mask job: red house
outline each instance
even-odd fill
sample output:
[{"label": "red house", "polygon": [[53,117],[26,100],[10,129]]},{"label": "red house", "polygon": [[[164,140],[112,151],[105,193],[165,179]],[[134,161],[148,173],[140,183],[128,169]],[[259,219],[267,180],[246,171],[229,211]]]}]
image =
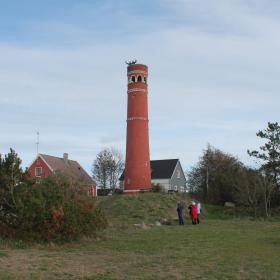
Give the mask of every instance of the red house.
[{"label": "red house", "polygon": [[86,187],[90,196],[97,196],[96,188],[96,184],[92,178],[88,174],[81,166],[77,161],[71,160],[68,159],[68,154],[64,153],[62,158],[52,156],[43,154],[39,154],[29,167],[28,172],[31,177],[40,178],[45,178],[53,174],[57,173],[61,173],[73,180]]}]

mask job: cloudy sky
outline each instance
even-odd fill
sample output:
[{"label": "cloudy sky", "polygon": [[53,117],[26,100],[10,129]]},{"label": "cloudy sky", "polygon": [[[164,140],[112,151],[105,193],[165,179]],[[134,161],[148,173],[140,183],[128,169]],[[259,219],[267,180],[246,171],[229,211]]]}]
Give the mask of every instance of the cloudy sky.
[{"label": "cloudy sky", "polygon": [[276,0],[143,0],[139,1],[123,0],[8,0],[0,0],[0,153],[7,153],[10,147],[14,148],[23,161],[23,167],[28,166],[36,156],[36,131],[40,132],[39,152],[61,157],[64,152],[68,152],[71,159],[78,160],[86,170],[90,171],[92,163],[99,151],[106,147],[117,147],[125,156],[126,118],[126,60],[135,59],[149,66],[149,119],[151,159],[180,158],[184,170],[195,164],[208,143],[224,151],[237,156],[245,163],[251,165],[253,161],[246,155],[246,150],[257,148],[261,143],[254,133],[266,127],[268,121],[279,121],[280,89],[279,69],[280,63],[280,1]]}]

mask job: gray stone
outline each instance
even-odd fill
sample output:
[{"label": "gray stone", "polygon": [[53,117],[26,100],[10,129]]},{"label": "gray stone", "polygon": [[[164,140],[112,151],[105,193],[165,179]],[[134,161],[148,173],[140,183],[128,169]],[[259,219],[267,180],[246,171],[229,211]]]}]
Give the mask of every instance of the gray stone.
[{"label": "gray stone", "polygon": [[150,228],[145,224],[145,222],[140,223],[142,224],[135,224],[133,225],[137,228],[146,229]]},{"label": "gray stone", "polygon": [[163,217],[160,221],[161,224],[164,225],[170,225],[171,223],[168,219],[164,218]]},{"label": "gray stone", "polygon": [[229,207],[234,208],[235,206],[236,205],[232,202],[225,202],[224,206],[227,207]]}]

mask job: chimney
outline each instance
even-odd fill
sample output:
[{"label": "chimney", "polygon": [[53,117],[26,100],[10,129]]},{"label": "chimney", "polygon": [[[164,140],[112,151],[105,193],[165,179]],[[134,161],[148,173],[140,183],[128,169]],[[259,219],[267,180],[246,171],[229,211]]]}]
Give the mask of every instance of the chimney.
[{"label": "chimney", "polygon": [[65,165],[68,165],[68,153],[64,153],[63,156],[63,158]]}]

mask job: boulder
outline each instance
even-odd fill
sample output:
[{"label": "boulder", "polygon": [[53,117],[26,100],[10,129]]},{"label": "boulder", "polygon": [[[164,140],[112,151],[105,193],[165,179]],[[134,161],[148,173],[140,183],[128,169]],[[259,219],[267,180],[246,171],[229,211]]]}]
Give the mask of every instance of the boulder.
[{"label": "boulder", "polygon": [[235,206],[236,205],[232,202],[225,202],[224,206],[227,207],[229,207],[234,208]]},{"label": "boulder", "polygon": [[163,217],[160,221],[161,224],[164,225],[171,225],[171,221],[167,220],[169,219],[164,218]]},{"label": "boulder", "polygon": [[135,224],[133,225],[137,228],[146,229],[150,228],[145,224],[145,222],[140,223],[142,224]]}]

